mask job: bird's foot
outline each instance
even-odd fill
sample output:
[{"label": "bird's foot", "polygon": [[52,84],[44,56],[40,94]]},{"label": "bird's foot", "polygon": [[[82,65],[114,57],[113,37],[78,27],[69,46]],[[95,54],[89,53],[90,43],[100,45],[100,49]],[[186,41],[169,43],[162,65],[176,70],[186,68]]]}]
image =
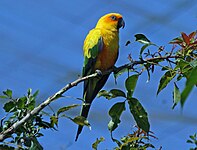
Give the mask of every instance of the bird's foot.
[{"label": "bird's foot", "polygon": [[95,72],[96,72],[98,77],[102,77],[102,72],[101,71],[97,69]]}]

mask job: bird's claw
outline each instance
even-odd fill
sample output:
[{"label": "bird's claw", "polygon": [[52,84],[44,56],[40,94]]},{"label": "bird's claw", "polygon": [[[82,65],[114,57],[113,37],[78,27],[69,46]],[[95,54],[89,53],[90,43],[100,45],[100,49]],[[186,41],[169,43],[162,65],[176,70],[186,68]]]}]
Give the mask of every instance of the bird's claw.
[{"label": "bird's claw", "polygon": [[96,72],[98,77],[102,77],[102,72],[99,70],[94,71]]}]

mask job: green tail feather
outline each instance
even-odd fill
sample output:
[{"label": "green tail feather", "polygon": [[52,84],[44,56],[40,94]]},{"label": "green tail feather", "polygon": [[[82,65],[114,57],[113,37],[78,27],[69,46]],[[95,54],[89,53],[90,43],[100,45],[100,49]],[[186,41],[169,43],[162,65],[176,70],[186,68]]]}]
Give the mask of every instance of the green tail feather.
[{"label": "green tail feather", "polygon": [[[88,105],[83,105],[81,112],[81,114],[80,115],[86,118],[88,117],[88,113],[90,109],[91,105],[92,102],[98,93],[102,88],[106,82],[109,76],[110,75],[106,75],[102,76],[102,78],[96,78],[88,80],[87,79],[84,83],[84,92],[83,94],[85,102]],[[77,141],[78,138],[81,132],[82,132],[83,126],[80,126],[79,124],[76,137],[75,141]]]}]

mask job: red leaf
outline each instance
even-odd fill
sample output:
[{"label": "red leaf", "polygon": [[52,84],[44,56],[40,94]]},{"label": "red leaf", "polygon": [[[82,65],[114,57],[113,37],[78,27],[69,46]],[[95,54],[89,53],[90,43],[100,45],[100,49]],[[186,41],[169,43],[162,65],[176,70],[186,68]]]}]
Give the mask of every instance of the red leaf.
[{"label": "red leaf", "polygon": [[195,37],[196,33],[197,32],[193,32],[189,34],[189,39],[191,39]]},{"label": "red leaf", "polygon": [[185,43],[188,45],[190,44],[190,38],[183,32],[181,32],[182,37]]}]

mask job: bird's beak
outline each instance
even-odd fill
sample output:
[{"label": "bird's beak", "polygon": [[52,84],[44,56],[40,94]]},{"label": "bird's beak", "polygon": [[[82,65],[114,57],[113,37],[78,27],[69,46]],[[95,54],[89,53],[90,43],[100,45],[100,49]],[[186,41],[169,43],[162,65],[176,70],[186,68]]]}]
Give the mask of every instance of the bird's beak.
[{"label": "bird's beak", "polygon": [[125,22],[124,21],[121,17],[118,21],[118,26],[117,27],[118,29],[122,27],[123,29],[125,25]]}]

